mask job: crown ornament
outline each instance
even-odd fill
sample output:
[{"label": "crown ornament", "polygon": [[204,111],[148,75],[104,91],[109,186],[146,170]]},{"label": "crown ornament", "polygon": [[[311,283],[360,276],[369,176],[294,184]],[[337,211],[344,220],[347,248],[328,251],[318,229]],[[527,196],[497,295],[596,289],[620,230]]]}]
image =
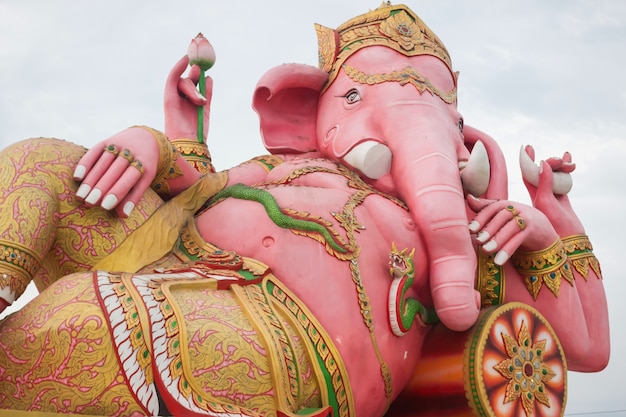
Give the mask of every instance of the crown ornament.
[{"label": "crown ornament", "polygon": [[379,7],[364,14],[353,18],[341,25],[335,30],[315,23],[318,40],[319,68],[329,73],[328,86],[333,82],[346,59],[359,50],[368,46],[379,45],[388,47],[407,56],[430,55],[438,58],[446,64],[452,74],[452,63],[448,52],[443,43],[421,19],[405,5],[393,5],[389,2],[383,2]]}]

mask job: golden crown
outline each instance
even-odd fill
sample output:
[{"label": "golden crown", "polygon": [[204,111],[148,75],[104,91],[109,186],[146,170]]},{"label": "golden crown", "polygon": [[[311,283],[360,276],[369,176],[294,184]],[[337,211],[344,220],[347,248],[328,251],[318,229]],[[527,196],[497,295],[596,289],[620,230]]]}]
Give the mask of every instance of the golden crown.
[{"label": "golden crown", "polygon": [[405,5],[392,5],[388,2],[383,2],[381,6],[367,13],[351,19],[334,30],[317,24],[315,26],[318,38],[319,67],[330,74],[327,86],[334,81],[344,61],[358,50],[371,45],[382,45],[395,50],[407,56],[430,55],[437,57],[446,64],[452,73],[452,65],[450,57],[445,47],[438,37],[425,24],[418,16]]}]

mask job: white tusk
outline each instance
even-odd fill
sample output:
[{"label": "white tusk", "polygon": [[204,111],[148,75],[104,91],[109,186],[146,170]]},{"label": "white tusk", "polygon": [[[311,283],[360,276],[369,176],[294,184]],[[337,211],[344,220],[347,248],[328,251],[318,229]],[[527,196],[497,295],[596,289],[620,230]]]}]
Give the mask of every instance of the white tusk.
[{"label": "white tusk", "polygon": [[462,180],[463,188],[465,192],[478,197],[486,192],[489,185],[490,177],[490,164],[487,152],[485,146],[481,141],[477,141],[474,146],[468,162],[459,164],[461,180]]},{"label": "white tusk", "polygon": [[522,145],[520,149],[519,158],[520,169],[521,169],[523,179],[532,185],[537,187],[539,180],[539,167],[531,159],[526,152],[523,145]]},{"label": "white tusk", "polygon": [[390,172],[392,156],[391,150],[387,146],[375,141],[370,140],[359,144],[350,150],[343,158],[347,163],[371,179],[377,179]]},{"label": "white tusk", "polygon": [[[520,166],[523,178],[529,183],[537,188],[539,181],[539,166],[533,162],[525,151],[523,145],[520,150],[519,159]],[[553,193],[561,195],[565,195],[571,190],[573,183],[571,175],[569,173],[557,172],[553,172]]]}]

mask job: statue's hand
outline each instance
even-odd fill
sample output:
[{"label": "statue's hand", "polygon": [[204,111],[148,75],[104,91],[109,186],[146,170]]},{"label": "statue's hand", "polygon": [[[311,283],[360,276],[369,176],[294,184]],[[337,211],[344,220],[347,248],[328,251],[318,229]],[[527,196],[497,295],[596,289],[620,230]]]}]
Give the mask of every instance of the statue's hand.
[{"label": "statue's hand", "polygon": [[198,123],[198,107],[203,105],[203,138],[207,137],[213,80],[206,75],[206,97],[202,96],[196,88],[200,75],[200,67],[196,65],[192,66],[187,77],[182,77],[189,63],[189,57],[183,56],[172,69],[166,82],[164,100],[165,122],[165,133],[171,140],[183,138],[188,139],[197,139]]},{"label": "statue's hand", "polygon": [[485,252],[489,254],[496,253],[494,260],[496,264],[503,265],[517,249],[528,251],[542,250],[554,243],[560,237],[549,220],[542,212],[535,208],[516,202],[505,200],[497,200],[479,199],[470,195],[467,199],[468,205],[476,214],[469,226],[470,232],[477,233],[476,240]]},{"label": "statue's hand", "polygon": [[106,210],[114,209],[120,217],[128,217],[155,177],[159,160],[159,147],[153,136],[148,130],[138,127],[134,127],[125,130],[97,144],[86,153],[79,161],[74,173],[74,179],[81,182],[76,195],[89,206],[100,206]]},{"label": "statue's hand", "polygon": [[584,234],[584,228],[574,211],[567,195],[572,185],[571,174],[576,167],[569,153],[565,152],[562,158],[551,158],[540,162],[539,166],[534,164],[535,154],[533,146],[527,146],[520,151],[520,162],[523,180],[531,198],[532,204],[546,215],[560,236],[564,237],[579,234]]}]

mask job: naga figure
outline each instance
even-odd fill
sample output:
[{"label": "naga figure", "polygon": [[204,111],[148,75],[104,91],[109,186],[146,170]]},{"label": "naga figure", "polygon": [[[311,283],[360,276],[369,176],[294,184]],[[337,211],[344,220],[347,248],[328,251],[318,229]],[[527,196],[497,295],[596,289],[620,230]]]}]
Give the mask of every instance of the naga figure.
[{"label": "naga figure", "polygon": [[0,321],[0,409],[120,416],[165,415],[253,416],[396,416],[441,415],[451,408],[455,415],[542,416],[563,415],[567,370],[598,371],[605,367],[610,353],[607,309],[600,268],[586,233],[568,201],[573,165],[570,154],[536,163],[533,147],[521,149],[522,172],[533,206],[507,200],[506,166],[496,141],[466,124],[457,109],[457,77],[444,44],[407,6],[385,4],[334,29],[317,25],[320,67],[288,63],[269,70],[258,82],[252,104],[259,116],[263,142],[269,153],[222,172],[214,172],[205,142],[212,83],[203,73],[214,57],[206,38],[195,38],[192,51],[174,66],[166,83],[164,132],[143,126],[131,127],[88,149],[56,139],[30,139],[3,149],[0,164],[0,303],[11,304],[32,279],[41,293],[24,308]]}]

